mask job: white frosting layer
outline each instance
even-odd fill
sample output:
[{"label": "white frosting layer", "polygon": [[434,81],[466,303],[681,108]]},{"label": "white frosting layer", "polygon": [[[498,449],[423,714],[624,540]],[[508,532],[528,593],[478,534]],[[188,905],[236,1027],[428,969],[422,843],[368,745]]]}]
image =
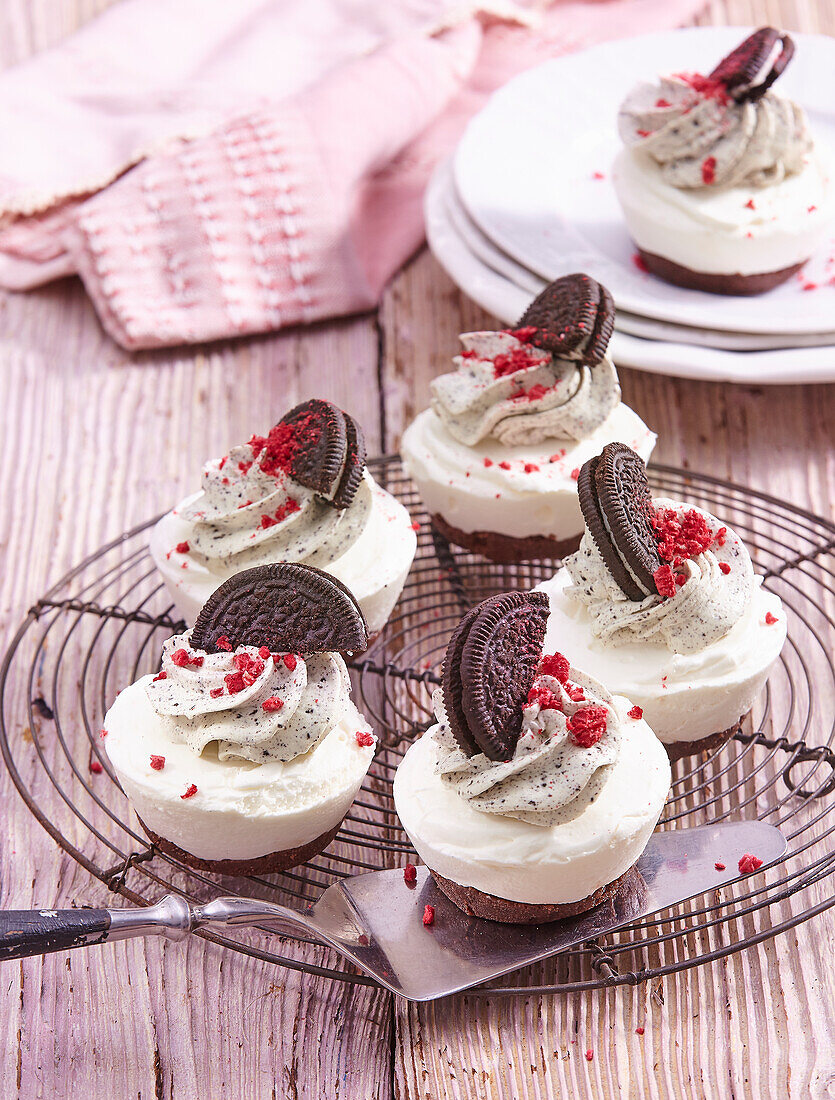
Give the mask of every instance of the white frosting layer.
[{"label": "white frosting layer", "polygon": [[780,270],[807,260],[820,245],[835,215],[835,206],[830,159],[812,152],[804,169],[768,187],[745,186],[722,188],[681,189],[664,180],[658,165],[646,154],[624,147],[613,162],[612,179],[631,237],[640,248],[698,272],[746,275]]},{"label": "white frosting layer", "polygon": [[192,512],[202,493],[192,494],[156,524],[150,535],[149,548],[180,615],[192,626],[207,598],[222,582],[235,573],[258,564],[294,560],[317,566],[345,584],[357,600],[365,616],[370,635],[379,632],[385,624],[401,592],[416,552],[416,536],[409,513],[396,499],[378,486],[367,470],[354,503],[365,499],[370,510],[360,532],[344,551],[326,562],[310,556],[286,559],[277,544],[265,541],[256,551],[210,560],[195,552],[178,553],[175,548],[183,542],[193,542],[194,523],[178,514],[182,511]]},{"label": "white frosting layer", "polygon": [[518,902],[560,904],[578,901],[622,875],[641,855],[664,806],[670,784],[670,766],[665,752],[644,721],[629,718],[630,701],[616,696],[612,702],[622,723],[623,737],[620,752],[598,797],[572,820],[546,828],[507,817],[478,811],[436,773],[438,750],[433,727],[408,750],[395,775],[394,796],[398,815],[415,849],[427,865],[451,881]]},{"label": "white frosting layer", "polygon": [[[372,730],[351,701],[347,699],[341,717],[328,734],[309,752],[286,763],[274,761],[258,765],[236,758],[220,761],[215,747],[209,746],[198,757],[187,744],[172,738],[170,727],[160,720],[149,701],[147,687],[153,677],[147,675],[121,692],[106,715],[104,745],[124,791],[138,816],[151,830],[199,858],[245,860],[301,846],[335,828],[350,808],[373,758],[374,746],[358,746],[355,733]],[[166,765],[159,771],[151,767],[151,755],[164,756]],[[192,783],[198,792],[185,800],[181,796]]]},{"label": "white frosting layer", "polygon": [[[572,655],[572,660],[614,692],[624,694],[643,709],[644,717],[662,743],[697,740],[727,728],[750,709],[782,647],[786,637],[786,618],[779,596],[763,591],[758,577],[749,603],[733,627],[723,637],[697,652],[674,653],[663,642],[639,641],[613,645],[595,637],[589,608],[564,593],[573,581],[564,567],[549,581],[537,587],[549,594],[551,608],[544,646],[546,653],[556,649]],[[764,620],[769,612],[778,620],[770,626]]]},{"label": "white frosting layer", "polygon": [[[563,539],[579,534],[584,527],[578,500],[576,479],[571,476],[586,460],[600,452],[607,442],[624,441],[647,461],[657,438],[628,406],[620,403],[597,429],[580,442],[556,438],[539,444],[507,446],[489,438],[469,447],[455,439],[432,410],[423,411],[405,431],[400,448],[405,466],[416,484],[429,514],[440,514],[447,523],[465,532],[486,531],[515,537],[544,536]],[[502,469],[502,462],[509,463],[509,469]],[[526,471],[526,465],[539,467]],[[486,457],[492,464],[485,466]]]}]

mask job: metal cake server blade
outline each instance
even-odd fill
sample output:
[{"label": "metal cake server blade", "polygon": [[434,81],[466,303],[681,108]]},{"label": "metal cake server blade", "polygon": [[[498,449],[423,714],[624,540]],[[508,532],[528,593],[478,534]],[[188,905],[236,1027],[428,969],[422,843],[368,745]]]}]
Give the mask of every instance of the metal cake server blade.
[{"label": "metal cake server blade", "polygon": [[[779,829],[758,821],[740,821],[655,833],[619,895],[576,918],[535,926],[505,924],[468,917],[439,891],[425,867],[418,867],[416,884],[405,884],[402,868],[364,874],[330,885],[313,905],[302,911],[254,899],[224,896],[203,904],[190,903],[176,895],[168,895],[153,906],[137,909],[0,911],[0,959],[12,959],[137,936],[161,934],[177,940],[202,927],[271,925],[303,932],[331,946],[385,988],[412,1001],[427,1001],[455,993],[548,957],[737,879],[739,857],[750,852],[763,861],[764,869],[784,855],[787,845]],[[425,905],[435,906],[434,924],[425,928],[422,920]],[[716,863],[725,863],[725,870],[716,870]]]}]

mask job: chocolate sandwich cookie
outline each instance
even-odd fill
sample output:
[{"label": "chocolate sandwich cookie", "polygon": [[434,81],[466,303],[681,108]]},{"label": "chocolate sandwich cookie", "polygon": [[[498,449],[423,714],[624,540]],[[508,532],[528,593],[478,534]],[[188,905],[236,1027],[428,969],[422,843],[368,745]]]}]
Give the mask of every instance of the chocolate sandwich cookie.
[{"label": "chocolate sandwich cookie", "polygon": [[243,571],[230,577],[207,600],[196,621],[191,636],[191,646],[212,653],[244,646],[269,647],[271,651],[296,653],[302,656],[325,652],[353,652],[367,649],[368,637],[364,616],[351,592],[338,580],[317,568],[297,563],[272,563]]},{"label": "chocolate sandwich cookie", "polygon": [[534,300],[519,320],[517,328],[535,327],[536,331],[530,338],[530,343],[549,351],[557,357],[575,359],[588,366],[593,366],[603,359],[614,327],[615,311],[613,298],[608,289],[586,274],[578,273],[559,278],[546,287]]},{"label": "chocolate sandwich cookie", "polygon": [[330,402],[319,399],[312,399],[298,405],[288,412],[271,431],[257,460],[264,473],[272,473],[278,468],[284,469],[295,481],[314,492],[325,502],[339,509],[346,508],[352,501],[360,482],[366,462],[366,451],[363,431],[354,419]]},{"label": "chocolate sandwich cookie", "polygon": [[610,443],[598,455],[587,461],[580,470],[578,488],[581,509],[588,529],[607,567],[618,585],[630,600],[640,601],[657,591],[654,575],[662,564],[651,520],[654,512],[644,461],[623,443]]},{"label": "chocolate sandwich cookie", "polygon": [[[788,34],[782,34],[773,27],[763,27],[754,32],[720,62],[709,75],[708,79],[722,84],[737,102],[754,101],[761,98],[783,72],[794,54],[794,42]],[[761,79],[757,80],[778,43],[782,44],[780,52],[775,56],[770,68]]]},{"label": "chocolate sandwich cookie", "polygon": [[451,731],[464,752],[470,757],[482,751],[490,760],[507,760],[512,757],[521,732],[523,710],[540,660],[549,610],[549,600],[543,592],[509,592],[490,598],[469,611],[452,634],[445,656],[442,683],[447,716]]}]

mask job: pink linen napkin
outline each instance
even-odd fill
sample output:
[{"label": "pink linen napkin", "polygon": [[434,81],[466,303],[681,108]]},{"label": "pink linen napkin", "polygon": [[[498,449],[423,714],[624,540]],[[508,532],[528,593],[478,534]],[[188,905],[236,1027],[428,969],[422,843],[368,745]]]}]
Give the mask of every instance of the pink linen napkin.
[{"label": "pink linen napkin", "polygon": [[[66,44],[0,77],[0,285],[22,289],[74,271],[80,274],[107,331],[126,348],[144,348],[254,333],[373,308],[387,280],[423,240],[422,194],[433,167],[452,149],[466,122],[493,91],[522,68],[598,41],[683,23],[701,7],[703,0],[629,0],[450,6],[448,0],[405,0],[381,6],[373,0],[235,0],[124,0]],[[26,156],[14,157],[15,143],[26,146]],[[24,98],[28,94],[34,107],[27,119]],[[11,124],[7,105],[19,107]]]}]

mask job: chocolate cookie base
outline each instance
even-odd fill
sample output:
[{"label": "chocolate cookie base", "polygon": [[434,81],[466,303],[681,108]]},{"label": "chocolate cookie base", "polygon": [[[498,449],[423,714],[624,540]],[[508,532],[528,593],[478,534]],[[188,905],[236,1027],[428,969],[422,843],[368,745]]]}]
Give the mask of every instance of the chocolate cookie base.
[{"label": "chocolate cookie base", "polygon": [[671,284],[711,293],[732,296],[755,296],[766,292],[783,283],[799,270],[806,261],[775,271],[745,275],[739,273],[729,274],[700,272],[682,266],[668,259],[648,252],[638,247],[638,253],[649,271]]},{"label": "chocolate cookie base", "polygon": [[231,859],[213,860],[198,857],[184,850],[172,842],[160,836],[147,827],[140,817],[140,824],[156,848],[193,868],[228,875],[243,876],[256,875],[280,872],[304,863],[325,849],[341,827],[342,821],[333,829],[321,835],[305,845],[291,849],[284,850],[246,860],[235,860]]},{"label": "chocolate cookie base", "polygon": [[729,741],[740,728],[742,723],[747,715],[743,715],[734,725],[725,730],[719,731],[704,738],[687,742],[664,743],[664,747],[671,762],[674,762],[688,756],[717,749]]},{"label": "chocolate cookie base", "polygon": [[566,540],[559,540],[546,536],[532,536],[520,538],[487,531],[465,532],[449,524],[437,513],[430,517],[433,528],[449,542],[483,556],[496,563],[511,564],[540,559],[562,558],[578,550],[582,532]]},{"label": "chocolate cookie base", "polygon": [[445,878],[429,868],[436,885],[456,906],[468,915],[503,923],[532,924],[549,923],[584,913],[605,901],[615,899],[619,894],[632,870],[631,867],[614,881],[603,886],[586,897],[576,902],[555,904],[543,903],[527,903],[501,898],[472,887],[464,886]]}]

